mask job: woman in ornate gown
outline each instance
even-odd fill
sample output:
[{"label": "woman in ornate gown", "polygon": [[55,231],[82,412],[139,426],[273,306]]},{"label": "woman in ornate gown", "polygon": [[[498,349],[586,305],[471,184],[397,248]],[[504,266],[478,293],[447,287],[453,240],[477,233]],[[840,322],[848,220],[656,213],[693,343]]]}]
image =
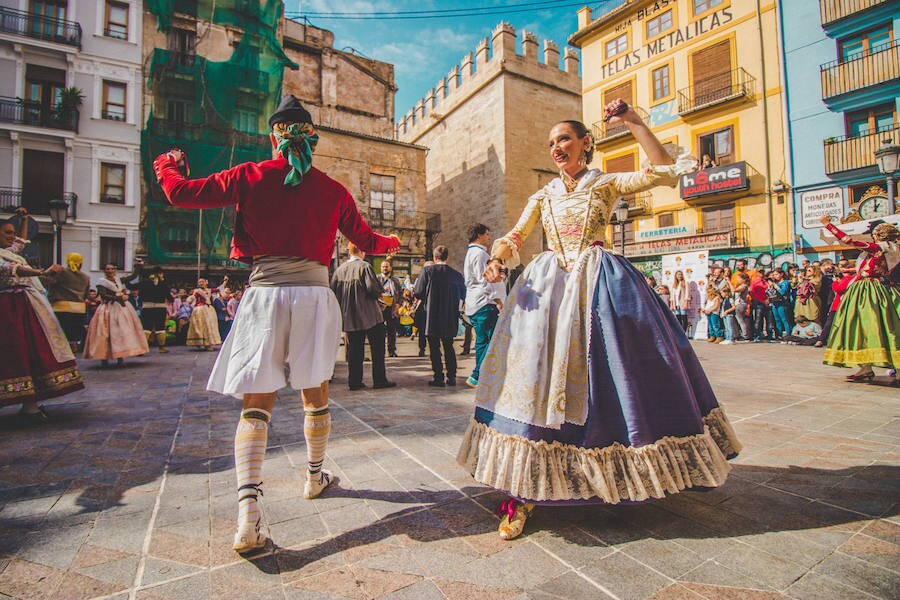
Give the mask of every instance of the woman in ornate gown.
[{"label": "woman in ornate gown", "polygon": [[[680,148],[673,159],[633,110],[629,108],[610,123],[624,122],[650,159],[641,172],[607,173],[586,167],[593,155],[592,139],[584,125],[576,121],[559,122],[550,132],[550,153],[561,175],[531,197],[514,229],[495,242],[485,275],[491,281],[500,280],[502,264],[519,264],[518,250],[537,223],[541,223],[550,249],[537,256],[519,277],[507,298],[484,361],[476,395],[476,408],[457,458],[478,481],[510,495],[497,512],[503,516],[499,531],[501,539],[517,538],[535,504],[613,504],[661,498],[688,488],[708,488],[722,485],[730,469],[726,458],[735,456],[741,447],[675,315],[666,306],[627,259],[611,250],[605,232],[617,197],[662,184],[674,184],[677,175],[696,169],[696,161]],[[623,109],[619,100],[607,106],[607,115]]]},{"label": "woman in ornate gown", "polygon": [[132,304],[127,301],[128,291],[117,274],[117,265],[110,263],[104,266],[104,276],[96,286],[101,303],[90,322],[84,344],[84,359],[100,359],[103,366],[107,366],[110,359],[116,359],[118,366],[124,366],[124,358],[141,355],[150,351],[140,320]]},{"label": "woman in ornate gown", "polygon": [[44,293],[39,276],[59,273],[63,269],[58,265],[42,270],[31,268],[20,253],[26,242],[16,237],[14,224],[0,221],[0,336],[4,349],[3,359],[0,363],[0,406],[22,404],[20,414],[25,422],[40,423],[48,418],[37,402],[44,399],[61,396],[83,388],[84,384],[68,342]]},{"label": "woman in ornate gown", "polygon": [[842,243],[860,248],[864,252],[857,260],[857,275],[841,298],[828,338],[823,362],[832,366],[859,367],[858,371],[846,377],[848,381],[855,382],[874,379],[873,365],[895,371],[891,384],[900,386],[900,377],[896,372],[900,367],[900,286],[891,281],[891,274],[900,268],[900,232],[894,225],[884,222],[870,223],[871,242],[857,241],[831,223],[831,217],[825,214],[820,221]]},{"label": "woman in ornate gown", "polygon": [[[217,315],[212,305],[212,293],[208,286],[208,281],[201,277],[198,281],[198,286],[192,293],[193,309],[191,313],[186,344],[190,346],[199,346],[203,350],[211,351],[213,346],[221,345],[222,341],[219,331]],[[227,277],[222,284],[227,285]]]}]

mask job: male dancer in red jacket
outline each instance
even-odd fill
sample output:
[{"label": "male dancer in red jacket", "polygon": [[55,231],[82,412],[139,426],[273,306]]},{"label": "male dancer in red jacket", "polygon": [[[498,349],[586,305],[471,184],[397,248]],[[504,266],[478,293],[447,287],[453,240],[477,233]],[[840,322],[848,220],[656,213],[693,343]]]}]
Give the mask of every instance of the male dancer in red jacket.
[{"label": "male dancer in red jacket", "polygon": [[[244,296],[229,335],[223,344],[207,385],[210,390],[243,398],[243,407],[235,438],[235,454],[239,507],[238,524],[233,547],[239,553],[263,547],[267,537],[260,533],[261,470],[266,447],[268,426],[278,390],[289,384],[300,391],[306,413],[304,427],[309,461],[304,496],[315,499],[333,478],[322,466],[331,423],[328,407],[328,385],[341,332],[341,314],[329,284],[327,265],[332,253],[337,230],[367,253],[386,254],[398,250],[399,238],[377,234],[360,218],[354,199],[343,186],[312,166],[312,153],[318,140],[310,115],[295,97],[287,95],[269,120],[271,141],[279,156],[259,163],[245,163],[202,179],[187,180],[178,169],[185,161],[181,150],[172,150],[153,161],[156,176],[172,205],[185,208],[210,208],[236,205],[231,258],[253,263],[249,290]],[[290,382],[285,378],[285,365],[290,366]]]}]

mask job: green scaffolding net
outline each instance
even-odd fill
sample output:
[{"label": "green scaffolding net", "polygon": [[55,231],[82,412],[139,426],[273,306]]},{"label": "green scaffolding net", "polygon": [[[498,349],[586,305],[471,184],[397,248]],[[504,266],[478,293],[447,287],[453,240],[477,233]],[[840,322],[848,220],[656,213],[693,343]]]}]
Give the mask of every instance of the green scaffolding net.
[{"label": "green scaffolding net", "polygon": [[[233,208],[198,211],[170,207],[153,173],[152,161],[158,155],[172,148],[181,148],[187,155],[193,177],[203,177],[244,162],[264,160],[272,156],[265,121],[280,101],[283,67],[298,68],[286,56],[276,36],[277,26],[283,12],[282,0],[146,0],[145,8],[157,18],[159,30],[167,34],[168,48],[156,48],[149,60],[148,88],[152,99],[150,112],[142,137],[142,161],[146,192],[146,209],[143,225],[145,249],[151,262],[173,266],[199,264],[204,268],[233,266],[228,257],[234,218]],[[227,61],[214,61],[197,54],[194,48],[203,47],[199,28],[192,30],[178,27],[186,17],[189,22],[198,21],[229,28],[236,45]]]}]

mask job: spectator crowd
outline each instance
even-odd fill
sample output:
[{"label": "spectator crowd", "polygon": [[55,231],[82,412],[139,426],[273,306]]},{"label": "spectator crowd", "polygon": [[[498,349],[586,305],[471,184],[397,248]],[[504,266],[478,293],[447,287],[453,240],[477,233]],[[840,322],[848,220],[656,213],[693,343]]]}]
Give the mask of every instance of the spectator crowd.
[{"label": "spectator crowd", "polygon": [[655,289],[664,303],[668,305],[689,337],[725,345],[743,342],[773,342],[821,347],[825,345],[833,318],[843,293],[857,275],[853,261],[841,259],[836,263],[826,257],[820,261],[803,260],[801,264],[788,263],[779,268],[748,268],[746,260],[737,260],[733,270],[727,266],[713,266],[707,276],[705,290],[692,289],[681,271],[675,271],[672,285],[659,285],[651,275],[647,277],[648,284]]}]

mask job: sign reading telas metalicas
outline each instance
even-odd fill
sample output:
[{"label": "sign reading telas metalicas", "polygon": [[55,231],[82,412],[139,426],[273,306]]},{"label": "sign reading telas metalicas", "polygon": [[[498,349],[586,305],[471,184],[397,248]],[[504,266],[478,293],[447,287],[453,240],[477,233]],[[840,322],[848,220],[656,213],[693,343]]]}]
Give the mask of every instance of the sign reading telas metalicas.
[{"label": "sign reading telas metalicas", "polygon": [[680,179],[680,196],[685,199],[703,196],[711,194],[749,189],[749,180],[747,176],[746,162],[742,161],[736,163],[704,169],[682,175]]}]

